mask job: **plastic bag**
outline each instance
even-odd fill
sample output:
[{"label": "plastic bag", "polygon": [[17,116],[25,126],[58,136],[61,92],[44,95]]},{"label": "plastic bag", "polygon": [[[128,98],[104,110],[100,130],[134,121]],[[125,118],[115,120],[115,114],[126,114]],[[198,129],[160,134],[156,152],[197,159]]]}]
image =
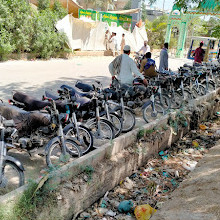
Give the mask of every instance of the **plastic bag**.
[{"label": "plastic bag", "polygon": [[144,205],[140,205],[136,207],[134,213],[136,217],[137,220],[149,220],[151,217],[157,210],[153,208],[150,205],[146,204]]}]

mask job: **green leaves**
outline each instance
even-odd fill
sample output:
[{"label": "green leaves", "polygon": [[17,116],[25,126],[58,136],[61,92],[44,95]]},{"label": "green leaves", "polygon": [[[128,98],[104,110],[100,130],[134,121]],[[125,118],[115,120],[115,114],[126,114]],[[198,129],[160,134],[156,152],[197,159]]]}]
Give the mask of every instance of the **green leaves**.
[{"label": "green leaves", "polygon": [[52,9],[49,8],[50,0],[39,0],[39,12],[33,11],[29,5],[28,1],[24,0],[0,0],[0,60],[6,59],[7,55],[14,52],[16,53],[29,52],[36,53],[38,57],[47,59],[54,55],[55,57],[58,52],[66,51],[65,44],[66,36],[57,32],[55,25],[58,20],[63,18],[68,13],[61,5],[58,1],[55,1],[54,5]]},{"label": "green leaves", "polygon": [[38,10],[40,11],[44,10],[49,9],[50,5],[50,0],[38,0]]},{"label": "green leaves", "polygon": [[145,25],[147,32],[149,40],[149,42],[153,48],[162,48],[162,47],[164,43],[166,31],[167,25],[168,16],[166,15],[164,15],[156,19],[152,22],[151,22],[147,20],[145,22],[146,25]]},{"label": "green leaves", "polygon": [[218,38],[219,40],[220,36],[220,25],[218,25],[213,29],[212,36]]}]

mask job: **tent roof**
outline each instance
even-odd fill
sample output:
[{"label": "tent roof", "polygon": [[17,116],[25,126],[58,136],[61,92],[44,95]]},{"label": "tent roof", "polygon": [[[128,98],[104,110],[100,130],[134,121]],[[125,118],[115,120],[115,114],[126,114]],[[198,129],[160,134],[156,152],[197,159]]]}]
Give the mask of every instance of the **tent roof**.
[{"label": "tent roof", "polygon": [[[69,14],[73,14],[73,16],[78,18],[78,9],[83,9],[82,6],[81,7],[78,3],[77,4],[75,0],[60,0],[58,1],[64,6],[62,7],[67,8],[67,1],[68,1],[68,12]],[[31,3],[35,5],[39,4],[38,3],[38,1],[36,0],[30,0],[30,4]],[[52,5],[54,4],[54,0],[49,1],[51,2],[51,6]]]},{"label": "tent roof", "polygon": [[138,8],[135,8],[137,9],[124,10],[116,11],[107,11],[108,13],[121,14],[131,14],[140,13],[138,12],[142,9]]}]

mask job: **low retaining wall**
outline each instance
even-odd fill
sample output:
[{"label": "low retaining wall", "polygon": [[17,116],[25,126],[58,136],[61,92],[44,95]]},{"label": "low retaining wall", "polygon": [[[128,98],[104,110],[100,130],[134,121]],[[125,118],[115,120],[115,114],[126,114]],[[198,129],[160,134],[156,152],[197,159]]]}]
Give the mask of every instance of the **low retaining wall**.
[{"label": "low retaining wall", "polygon": [[[139,128],[125,134],[115,139],[113,142],[106,145],[99,149],[95,150],[71,163],[52,173],[48,183],[50,186],[55,184],[58,186],[55,192],[56,196],[56,204],[48,210],[48,206],[42,207],[37,219],[71,219],[96,201],[106,193],[104,192],[111,190],[122,181],[125,177],[129,176],[137,169],[146,163],[148,159],[162,150],[169,147],[189,131],[190,125],[195,119],[193,114],[197,111],[200,115],[200,121],[210,118],[218,111],[219,107],[218,97],[220,93],[220,89],[190,103],[190,111],[184,111],[183,113],[186,117],[189,126],[183,127],[180,126],[177,133],[173,130],[172,126],[168,126],[168,121],[177,119],[179,113],[175,112],[165,116],[161,119],[145,125],[141,129]],[[4,196],[0,196],[0,206],[4,206],[7,205],[11,211],[18,200],[28,186],[26,185]],[[144,135],[149,135],[149,141],[139,146],[137,143],[137,136],[143,136]],[[157,131],[157,135],[153,136],[151,131]]]}]

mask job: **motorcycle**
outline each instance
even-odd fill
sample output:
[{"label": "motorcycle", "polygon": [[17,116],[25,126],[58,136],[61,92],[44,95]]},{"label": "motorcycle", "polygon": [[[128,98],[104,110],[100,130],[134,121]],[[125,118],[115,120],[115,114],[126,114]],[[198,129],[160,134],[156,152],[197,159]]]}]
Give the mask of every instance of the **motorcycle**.
[{"label": "motorcycle", "polygon": [[16,147],[12,144],[8,142],[8,138],[12,138],[16,135],[17,131],[17,130],[14,126],[14,121],[12,120],[5,120],[1,115],[0,118],[0,195],[3,195],[10,192],[23,185],[25,181],[24,176],[24,168],[20,161],[13,157],[8,155],[8,150]]}]

